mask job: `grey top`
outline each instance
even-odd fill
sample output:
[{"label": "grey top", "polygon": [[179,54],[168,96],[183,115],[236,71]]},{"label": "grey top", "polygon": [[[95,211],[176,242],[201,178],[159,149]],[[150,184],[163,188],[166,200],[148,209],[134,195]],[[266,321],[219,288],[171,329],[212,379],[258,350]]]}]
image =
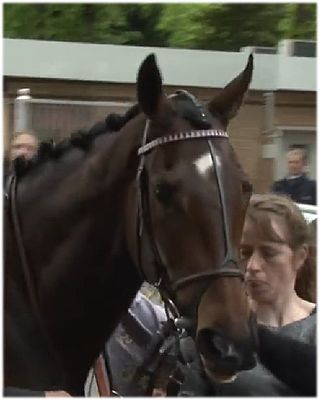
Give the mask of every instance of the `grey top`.
[{"label": "grey top", "polygon": [[[251,370],[239,373],[238,376],[234,382],[226,384],[219,384],[215,385],[215,392],[217,396],[295,396],[296,394],[293,390],[280,381],[270,372],[258,362],[256,367]],[[305,343],[314,344],[316,343],[316,314],[314,313],[309,316],[301,320],[291,323],[279,328],[268,328],[279,333],[280,335],[287,336]]]}]

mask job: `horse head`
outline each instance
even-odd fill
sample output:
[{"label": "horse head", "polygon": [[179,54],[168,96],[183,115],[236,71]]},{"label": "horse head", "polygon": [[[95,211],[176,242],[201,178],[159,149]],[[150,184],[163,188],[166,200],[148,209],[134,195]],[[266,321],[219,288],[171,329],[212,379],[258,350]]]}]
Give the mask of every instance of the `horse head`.
[{"label": "horse head", "polygon": [[252,188],[237,159],[228,138],[226,130],[229,120],[235,116],[252,77],[253,59],[250,55],[246,68],[205,106],[187,91],[179,91],[168,97],[163,92],[161,76],[154,55],[149,55],[141,65],[137,80],[137,94],[139,106],[142,111],[140,125],[142,141],[138,150],[139,162],[137,177],[129,192],[127,211],[127,238],[131,253],[144,279],[158,285],[160,291],[179,317],[183,316],[194,336],[206,371],[209,377],[223,381],[230,380],[239,370],[253,368],[255,342],[253,337],[251,317],[243,282],[243,271],[239,263],[238,250],[246,211]]}]

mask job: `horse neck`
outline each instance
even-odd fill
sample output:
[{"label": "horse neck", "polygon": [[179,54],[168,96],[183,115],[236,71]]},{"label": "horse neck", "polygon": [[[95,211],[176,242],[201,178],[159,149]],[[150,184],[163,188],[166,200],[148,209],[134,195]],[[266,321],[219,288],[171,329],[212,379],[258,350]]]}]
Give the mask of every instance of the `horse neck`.
[{"label": "horse neck", "polygon": [[[138,129],[132,132],[126,131],[121,131],[105,137],[101,136],[96,139],[87,155],[83,157],[66,155],[66,160],[48,162],[35,173],[25,177],[18,186],[18,208],[22,221],[23,238],[26,243],[37,245],[38,249],[29,256],[37,265],[37,258],[41,257],[42,250],[48,255],[51,246],[51,252],[71,237],[71,233],[75,231],[75,226],[79,227],[77,235],[84,236],[87,230],[95,230],[104,223],[104,235],[109,234],[105,232],[106,225],[113,232],[124,211],[128,188],[135,178],[138,165],[137,149],[142,134]],[[46,260],[41,260],[40,269]],[[50,241],[45,238],[49,234]],[[42,243],[46,244],[44,249]]]},{"label": "horse neck", "polygon": [[[77,341],[72,346],[68,346],[67,367],[74,374],[75,359],[86,373],[122,316],[128,308],[141,284],[141,280],[128,252],[125,240],[125,210],[128,188],[135,178],[138,162],[136,150],[140,140],[140,132],[133,133],[128,130],[114,134],[113,142],[106,152],[101,151],[101,143],[97,144],[97,151],[93,155],[87,170],[96,180],[91,189],[86,186],[89,197],[91,201],[90,210],[97,216],[93,219],[97,222],[95,233],[91,232],[88,238],[95,249],[86,260],[87,266],[91,269],[85,268],[83,278],[86,282],[86,289],[82,296],[83,307],[90,311],[80,319],[80,323],[73,321],[71,325],[73,332],[70,337],[77,337]],[[96,199],[96,210],[92,211],[92,199]],[[78,256],[82,263],[85,259],[85,254]],[[85,347],[86,351],[79,355],[79,349]],[[65,331],[62,337],[58,337],[59,342],[65,338]],[[105,188],[99,193],[99,187]],[[81,279],[77,282],[82,285]]]},{"label": "horse neck", "polygon": [[[23,218],[25,245],[34,276],[37,294],[45,324],[65,367],[70,387],[75,387],[85,378],[87,371],[121,317],[128,308],[142,281],[127,251],[124,235],[124,209],[128,187],[135,177],[138,161],[136,150],[139,144],[141,131],[127,131],[115,133],[109,142],[102,139],[93,144],[93,150],[64,181],[55,185],[50,196],[42,197],[27,219]],[[23,211],[23,199],[19,210]],[[24,188],[20,188],[21,196]],[[26,226],[33,227],[26,230]]]}]

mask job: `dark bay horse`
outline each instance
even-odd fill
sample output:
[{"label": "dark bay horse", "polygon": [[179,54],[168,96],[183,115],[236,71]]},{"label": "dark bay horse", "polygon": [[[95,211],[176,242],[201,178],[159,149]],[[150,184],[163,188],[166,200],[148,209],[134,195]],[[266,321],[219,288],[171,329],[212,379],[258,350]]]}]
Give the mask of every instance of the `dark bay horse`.
[{"label": "dark bay horse", "polygon": [[164,297],[172,300],[193,331],[205,369],[209,376],[222,381],[231,378],[236,372],[253,366],[255,345],[249,309],[243,286],[243,272],[238,263],[238,248],[246,209],[252,188],[237,159],[226,134],[227,123],[237,112],[252,77],[253,61],[250,55],[246,68],[205,106],[184,90],[168,97],[163,93],[161,76],[154,57],[150,55],[141,64],[137,79],[137,105],[131,119],[117,132],[109,135],[89,135],[71,143],[40,151],[37,160],[23,167],[17,162],[17,177],[13,180],[4,213],[5,260],[4,385],[39,390],[62,389],[74,395],[83,395],[83,386],[89,369],[117,324],[128,308],[143,280],[157,284]]}]

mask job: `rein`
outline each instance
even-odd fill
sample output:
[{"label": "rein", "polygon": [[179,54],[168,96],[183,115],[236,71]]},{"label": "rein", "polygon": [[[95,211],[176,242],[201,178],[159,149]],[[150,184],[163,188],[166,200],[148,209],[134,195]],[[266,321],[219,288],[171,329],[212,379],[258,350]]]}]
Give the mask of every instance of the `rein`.
[{"label": "rein", "polygon": [[[43,334],[47,341],[49,349],[57,364],[59,370],[63,371],[61,364],[54,352],[52,343],[47,331],[44,326],[41,317],[41,313],[38,300],[36,296],[35,284],[32,278],[30,267],[27,260],[26,252],[22,237],[20,221],[17,206],[17,177],[13,174],[8,179],[8,183],[6,186],[7,192],[5,193],[5,197],[8,202],[10,208],[14,234],[16,240],[20,259],[30,301]],[[103,364],[104,363],[102,355],[100,353],[94,364],[94,371],[99,393],[101,397],[111,397],[111,389],[110,384],[106,370]]]},{"label": "rein", "polygon": [[16,240],[19,254],[22,266],[23,272],[27,287],[27,291],[30,298],[31,303],[37,315],[40,321],[40,311],[37,300],[36,296],[35,285],[31,275],[29,266],[27,260],[26,253],[22,238],[21,229],[17,207],[16,193],[17,189],[17,178],[14,174],[8,178],[10,179],[9,186],[9,197],[8,197],[12,220],[14,233]]},{"label": "rein", "polygon": [[[45,327],[41,318],[41,313],[38,300],[36,294],[35,285],[27,259],[26,252],[22,237],[20,221],[17,206],[17,176],[13,174],[9,176],[6,186],[6,191],[4,194],[9,207],[9,209],[12,221],[14,235],[17,245],[23,273],[26,284],[28,295],[38,323],[43,335],[47,342],[48,348],[51,355],[57,366],[57,371],[63,371],[60,360],[56,356],[52,342]],[[64,381],[63,376],[62,377],[62,381]]]}]

